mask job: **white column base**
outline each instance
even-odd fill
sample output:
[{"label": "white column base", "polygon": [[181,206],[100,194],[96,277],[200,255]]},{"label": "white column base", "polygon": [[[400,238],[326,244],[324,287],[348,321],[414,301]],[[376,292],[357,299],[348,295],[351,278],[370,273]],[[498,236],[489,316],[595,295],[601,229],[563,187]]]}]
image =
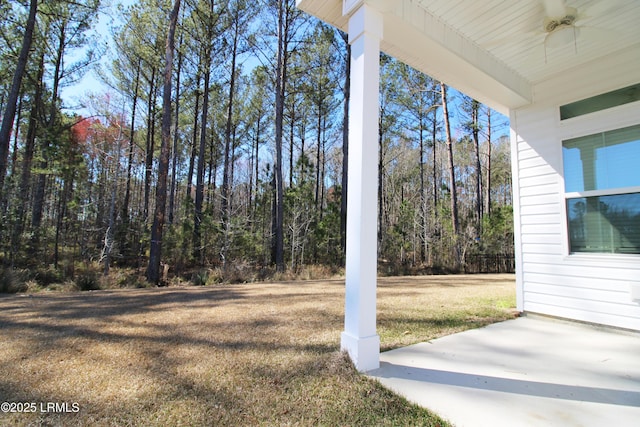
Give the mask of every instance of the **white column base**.
[{"label": "white column base", "polygon": [[355,337],[346,332],[342,332],[341,339],[341,351],[347,351],[357,370],[361,372],[364,372],[380,368],[379,356],[380,352],[380,339],[378,335],[375,335],[367,337]]}]

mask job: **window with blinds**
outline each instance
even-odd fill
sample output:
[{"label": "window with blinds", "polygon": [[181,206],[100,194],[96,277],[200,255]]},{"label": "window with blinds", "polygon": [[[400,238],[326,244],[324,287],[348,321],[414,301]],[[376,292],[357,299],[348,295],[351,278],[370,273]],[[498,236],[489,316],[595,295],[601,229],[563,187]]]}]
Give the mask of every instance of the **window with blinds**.
[{"label": "window with blinds", "polygon": [[640,125],[629,127],[567,140],[563,141],[563,153],[565,188],[569,233],[569,244],[571,252],[640,254]]}]

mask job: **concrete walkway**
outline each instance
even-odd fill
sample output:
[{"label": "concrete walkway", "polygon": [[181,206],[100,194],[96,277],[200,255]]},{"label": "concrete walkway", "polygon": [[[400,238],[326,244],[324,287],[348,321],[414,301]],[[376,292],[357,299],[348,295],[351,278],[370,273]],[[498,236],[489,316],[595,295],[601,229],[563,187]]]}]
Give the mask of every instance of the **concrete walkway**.
[{"label": "concrete walkway", "polygon": [[527,316],[387,352],[381,355],[381,368],[367,373],[387,387],[416,403],[431,410],[458,427],[492,426],[555,426],[640,427],[640,334],[612,330],[533,316]]}]

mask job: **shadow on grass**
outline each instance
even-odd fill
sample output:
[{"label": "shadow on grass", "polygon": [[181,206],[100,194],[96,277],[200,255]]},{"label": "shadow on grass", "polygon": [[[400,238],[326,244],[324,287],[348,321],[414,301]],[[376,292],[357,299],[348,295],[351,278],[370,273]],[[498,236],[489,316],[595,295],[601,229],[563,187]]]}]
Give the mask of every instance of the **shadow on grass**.
[{"label": "shadow on grass", "polygon": [[[119,342],[133,339],[156,343],[170,342],[186,345],[224,347],[238,349],[254,346],[260,348],[309,350],[309,346],[284,344],[283,340],[275,340],[280,322],[279,317],[291,309],[285,305],[282,310],[254,317],[250,307],[272,304],[277,307],[283,302],[300,298],[317,299],[322,298],[322,294],[289,292],[280,294],[248,295],[237,287],[233,288],[220,287],[210,289],[192,288],[185,290],[171,290],[99,291],[91,294],[83,293],[67,295],[40,295],[25,297],[8,297],[0,300],[0,331],[8,333],[14,330],[29,331],[25,338],[37,336],[40,343],[49,342],[52,347],[58,346],[57,340],[72,336],[107,342]],[[238,304],[244,301],[248,302],[246,313],[251,315],[244,318],[235,317],[211,319],[185,318],[183,323],[173,323],[174,328],[168,327],[175,319],[167,318],[167,322],[149,319],[152,314],[156,316],[166,311],[169,317],[174,309],[182,310],[188,315],[190,310],[207,309]],[[235,336],[246,339],[235,339],[197,338],[180,332],[180,327],[195,321],[197,330],[217,330],[234,329],[243,332]],[[315,327],[339,324],[343,316],[320,309],[321,318],[306,320],[306,328],[311,330]],[[109,332],[109,324],[121,327],[144,328],[148,334]],[[311,348],[315,351],[327,351],[328,347]],[[301,317],[310,309],[296,311]]]},{"label": "shadow on grass", "polygon": [[[43,402],[80,401],[83,411],[78,415],[45,414],[43,423],[36,416],[21,422],[25,424],[81,425],[93,420],[105,420],[103,424],[151,425],[314,424],[338,425],[379,424],[393,410],[390,424],[425,424],[411,417],[401,422],[406,404],[355,372],[351,366],[338,357],[339,335],[343,325],[344,287],[341,281],[222,286],[200,288],[178,288],[99,291],[86,293],[0,297],[0,397],[9,401],[32,400]],[[381,325],[404,322],[414,328],[424,327],[445,329],[460,326],[466,319],[446,318],[394,317],[381,317]],[[407,279],[407,287],[397,289],[403,295],[418,293],[424,286]],[[414,408],[408,411],[420,420],[422,415]],[[383,278],[381,287],[392,286]]]},{"label": "shadow on grass", "polygon": [[[327,310],[321,306],[303,309],[295,306],[302,301],[320,301],[324,298],[342,298],[339,294],[329,296],[306,289],[280,287],[272,292],[267,288],[251,292],[240,286],[210,288],[162,289],[111,291],[69,294],[0,297],[0,346],[9,352],[0,351],[0,396],[3,401],[32,401],[41,402],[80,401],[85,415],[41,414],[22,421],[28,423],[61,425],[86,423],[87,417],[143,425],[145,420],[135,421],[137,414],[154,414],[165,420],[175,416],[186,421],[180,423],[203,425],[219,424],[232,425],[241,420],[246,424],[257,424],[265,407],[256,407],[252,390],[270,385],[255,383],[255,378],[245,373],[261,363],[286,366],[289,371],[316,375],[306,367],[306,361],[294,360],[296,354],[330,355],[338,350],[338,342],[325,339],[311,339],[316,333],[330,330],[341,322],[341,313]],[[134,389],[134,395],[115,399],[107,405],[97,400],[101,394],[100,383],[121,380],[124,388]],[[86,375],[84,387],[90,391],[88,401],[85,392],[74,385],[65,386],[63,392],[50,392],[52,376],[61,382],[78,383],[77,375]],[[182,416],[176,415],[191,405],[192,413]],[[293,337],[289,325],[293,323],[298,330]],[[104,371],[88,375],[77,370]],[[266,395],[266,400],[277,399],[277,395]],[[232,374],[225,372],[225,367],[238,372]]]}]

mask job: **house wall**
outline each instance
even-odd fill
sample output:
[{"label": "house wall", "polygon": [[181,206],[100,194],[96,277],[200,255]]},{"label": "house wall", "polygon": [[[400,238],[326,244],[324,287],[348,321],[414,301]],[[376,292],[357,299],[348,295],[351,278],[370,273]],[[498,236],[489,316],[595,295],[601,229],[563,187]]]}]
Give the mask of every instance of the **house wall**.
[{"label": "house wall", "polygon": [[640,56],[636,52],[621,52],[599,61],[555,77],[534,86],[534,104],[510,112],[511,128],[516,243],[518,307],[521,311],[539,313],[635,330],[640,330],[640,302],[631,300],[631,285],[640,286],[640,255],[604,255],[569,254],[563,174],[562,140],[640,123],[640,101],[564,121],[559,119],[559,106],[568,103],[640,82]]}]

